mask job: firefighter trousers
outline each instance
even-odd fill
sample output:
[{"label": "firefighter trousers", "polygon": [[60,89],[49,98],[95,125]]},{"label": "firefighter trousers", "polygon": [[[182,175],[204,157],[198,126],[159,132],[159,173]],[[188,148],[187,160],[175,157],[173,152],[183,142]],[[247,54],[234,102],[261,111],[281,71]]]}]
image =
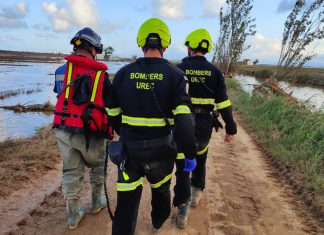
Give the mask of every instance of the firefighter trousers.
[{"label": "firefighter trousers", "polygon": [[137,218],[144,180],[144,177],[146,177],[151,188],[152,197],[151,202],[152,209],[151,214],[152,223],[153,227],[157,229],[161,227],[170,214],[171,210],[170,185],[174,163],[176,158],[176,149],[173,143],[152,148],[140,149],[129,149],[125,148],[125,152],[127,157],[124,174],[119,168],[118,172],[117,191],[117,206],[112,227],[112,235],[131,235],[135,233]]},{"label": "firefighter trousers", "polygon": [[177,207],[182,204],[187,202],[190,199],[191,195],[191,185],[201,189],[202,191],[205,187],[206,168],[207,152],[209,151],[203,152],[205,153],[196,157],[197,166],[196,167],[192,172],[190,178],[190,172],[187,172],[183,171],[184,167],[184,159],[177,159],[176,162],[176,183],[174,187],[174,193],[173,204],[176,208]]},{"label": "firefighter trousers", "polygon": [[206,167],[206,163],[208,151],[208,145],[211,137],[213,125],[212,124],[212,120],[209,113],[195,114],[195,133],[197,150],[196,158],[197,166],[191,174],[183,171],[184,167],[184,159],[185,157],[180,148],[177,150],[179,151],[176,162],[176,183],[174,187],[174,192],[173,205],[176,207],[181,204],[186,202],[190,199],[191,195],[191,185],[201,189],[202,191],[205,187]]},{"label": "firefighter trousers", "polygon": [[191,185],[201,189],[202,191],[205,187],[206,167],[206,163],[208,151],[209,143],[211,137],[213,126],[212,118],[211,117],[209,113],[205,114],[204,112],[203,114],[197,113],[199,114],[195,114],[195,132],[197,149],[197,153],[196,157],[197,165],[193,172],[192,173],[191,181]]},{"label": "firefighter trousers", "polygon": [[173,205],[176,207],[183,203],[187,202],[190,198],[191,194],[190,183],[190,172],[187,172],[183,171],[185,164],[184,162],[184,158],[177,158],[176,163],[176,173],[175,171],[176,179],[176,183],[174,187],[174,192]]}]

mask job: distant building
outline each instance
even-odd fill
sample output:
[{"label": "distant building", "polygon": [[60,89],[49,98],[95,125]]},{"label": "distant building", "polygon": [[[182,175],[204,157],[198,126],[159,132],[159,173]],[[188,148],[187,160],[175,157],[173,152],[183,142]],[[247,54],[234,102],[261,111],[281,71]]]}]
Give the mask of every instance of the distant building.
[{"label": "distant building", "polygon": [[252,65],[252,63],[250,59],[244,59],[243,62],[244,65]]}]

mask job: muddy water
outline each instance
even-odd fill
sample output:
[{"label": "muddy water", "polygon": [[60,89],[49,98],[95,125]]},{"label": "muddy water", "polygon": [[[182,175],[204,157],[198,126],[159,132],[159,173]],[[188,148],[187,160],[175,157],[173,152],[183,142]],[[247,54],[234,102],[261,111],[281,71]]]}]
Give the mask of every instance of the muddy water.
[{"label": "muddy water", "polygon": [[[6,63],[0,62],[0,93],[9,93],[13,91],[18,92],[18,95],[8,97],[4,99],[0,99],[0,106],[22,104],[26,105],[35,104],[42,104],[48,101],[55,105],[56,100],[56,95],[53,91],[54,81],[54,73],[59,64],[51,63],[42,63],[20,62]],[[7,139],[12,139],[32,136],[39,128],[52,122],[53,117],[52,114],[46,114],[37,112],[19,113],[15,113],[9,110],[0,109],[0,141],[3,141]],[[108,62],[109,73],[114,73],[127,63],[121,62]]]},{"label": "muddy water", "polygon": [[[56,95],[53,91],[54,79],[54,73],[59,64],[51,63],[38,63],[22,62],[6,63],[0,62],[0,92],[20,91],[18,95],[8,97],[4,99],[0,99],[0,106],[23,104],[27,105],[34,104],[42,104],[49,100],[54,105],[56,101]],[[21,113],[15,113],[12,111],[0,109],[0,142],[8,139],[12,139],[31,136],[41,127],[52,122],[53,115],[35,112]],[[308,100],[318,109],[324,102],[324,90],[319,88],[290,86],[285,83],[281,83],[289,91],[293,91],[292,95],[303,101]],[[236,78],[248,92],[253,90],[253,84],[260,84],[263,80],[258,80],[252,77],[244,76],[237,76]],[[109,72],[114,73],[127,63],[121,62],[108,62]]]},{"label": "muddy water", "polygon": [[[324,89],[315,87],[308,86],[294,85],[284,82],[279,82],[280,86],[286,91],[289,93],[291,93],[293,97],[297,98],[300,102],[306,102],[312,109],[317,110],[324,110]],[[247,76],[236,76],[235,78],[242,86],[246,91],[251,92],[252,92],[253,88],[253,85],[257,85],[261,84],[264,80],[265,79],[258,79],[253,77]]]}]

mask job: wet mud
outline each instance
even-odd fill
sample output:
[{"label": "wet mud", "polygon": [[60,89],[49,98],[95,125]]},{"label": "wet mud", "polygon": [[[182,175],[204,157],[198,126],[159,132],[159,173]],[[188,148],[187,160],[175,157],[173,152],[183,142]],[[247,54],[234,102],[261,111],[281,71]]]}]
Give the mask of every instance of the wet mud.
[{"label": "wet mud", "polygon": [[[239,123],[238,128],[239,132],[234,142],[227,144],[223,142],[224,132],[214,132],[210,145],[207,166],[206,188],[198,208],[192,208],[187,229],[183,230],[176,227],[175,213],[177,209],[173,208],[172,213],[168,219],[157,234],[179,235],[186,234],[236,235],[263,234],[275,235],[280,234],[291,235],[314,234],[324,234],[324,230],[320,225],[320,218],[315,216],[305,200],[298,196],[298,190],[281,177],[283,171],[290,171],[274,162]],[[74,234],[83,235],[87,234],[98,235],[111,233],[111,222],[106,209],[95,215],[90,215],[90,189],[89,178],[85,177],[85,185],[81,197],[81,204],[86,210],[87,214],[76,231],[69,231],[66,227],[66,215],[65,206],[59,183],[52,183],[53,191],[45,194],[43,199],[33,208],[21,215],[21,219],[12,222],[12,228],[3,234],[35,234],[49,235]],[[145,181],[140,207],[136,231],[136,235],[151,234],[150,203],[150,187]],[[116,168],[110,164],[108,168],[108,177],[107,181],[110,200],[113,211],[116,205]],[[20,213],[18,209],[9,211],[12,214]],[[172,188],[176,179],[172,178]],[[34,187],[35,191],[40,187]]]},{"label": "wet mud", "polygon": [[11,106],[0,106],[0,108],[11,110],[12,110],[15,112],[53,112],[55,109],[54,105],[53,105],[48,101],[43,104],[39,104],[27,105],[19,104]]}]

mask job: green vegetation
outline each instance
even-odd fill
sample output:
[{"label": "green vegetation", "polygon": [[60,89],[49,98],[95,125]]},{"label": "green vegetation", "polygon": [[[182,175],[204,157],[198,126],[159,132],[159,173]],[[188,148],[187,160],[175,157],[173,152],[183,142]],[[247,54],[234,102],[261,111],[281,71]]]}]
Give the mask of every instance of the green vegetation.
[{"label": "green vegetation", "polygon": [[318,201],[324,206],[324,114],[323,110],[312,112],[302,103],[291,103],[284,97],[273,95],[263,96],[255,92],[251,95],[243,90],[235,80],[229,79],[226,81],[230,96],[236,110],[245,122],[255,133],[257,137],[272,155],[284,163],[292,166],[300,172],[305,178],[305,184],[309,189],[313,190]]},{"label": "green vegetation", "polygon": [[258,78],[269,78],[273,75],[273,71],[269,69],[258,69],[254,70],[250,69],[240,69],[239,71],[239,75],[240,74],[248,76],[252,76]]},{"label": "green vegetation", "polygon": [[[281,80],[302,84],[307,84],[317,86],[324,86],[324,69],[322,68],[301,68],[295,76],[292,75],[287,77]],[[268,78],[272,76],[276,73],[277,69],[277,66],[265,65],[240,65],[239,70],[238,68],[238,73],[243,75],[252,76],[259,78]]]}]

